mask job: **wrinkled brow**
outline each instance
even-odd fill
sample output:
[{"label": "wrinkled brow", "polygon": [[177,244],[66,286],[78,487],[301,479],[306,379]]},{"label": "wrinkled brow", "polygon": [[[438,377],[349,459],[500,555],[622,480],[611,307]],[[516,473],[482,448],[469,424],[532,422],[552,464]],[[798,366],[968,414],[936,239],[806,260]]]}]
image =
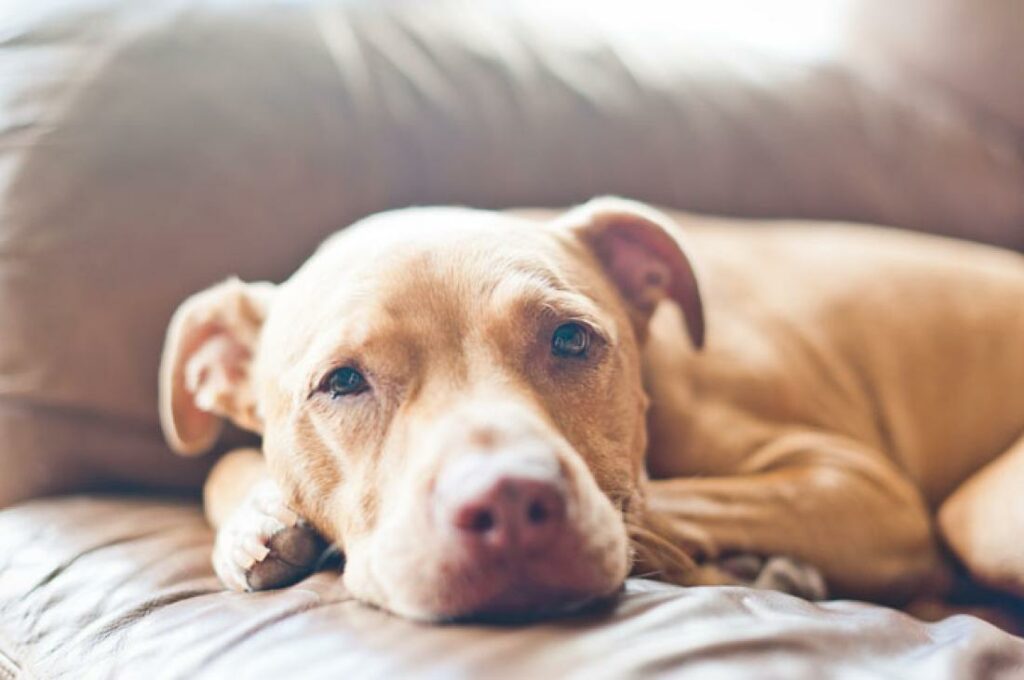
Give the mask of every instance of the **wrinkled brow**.
[{"label": "wrinkled brow", "polygon": [[609,333],[614,333],[610,320],[594,301],[572,288],[560,278],[542,271],[530,271],[510,274],[497,283],[491,291],[488,304],[498,314],[505,317],[516,315],[539,314],[580,321]]},{"label": "wrinkled brow", "polygon": [[404,362],[413,360],[415,353],[415,333],[390,314],[380,305],[369,305],[344,313],[336,313],[313,332],[307,334],[291,348],[290,360],[282,363],[278,372],[278,382],[298,401],[305,400],[316,387],[321,377],[332,369],[351,364],[363,368],[363,361],[368,357],[387,355],[392,363],[404,369]]}]

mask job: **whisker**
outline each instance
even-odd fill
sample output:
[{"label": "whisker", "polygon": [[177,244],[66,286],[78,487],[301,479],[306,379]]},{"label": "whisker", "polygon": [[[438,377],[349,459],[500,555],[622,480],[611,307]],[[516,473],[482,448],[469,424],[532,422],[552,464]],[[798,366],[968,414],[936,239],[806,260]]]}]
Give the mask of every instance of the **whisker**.
[{"label": "whisker", "polygon": [[680,544],[674,541],[670,526],[659,522],[659,516],[646,513],[641,517],[635,513],[627,511],[622,514],[634,555],[634,569],[639,569],[643,577],[651,577],[668,582],[686,585],[693,582],[697,566],[694,560]]}]

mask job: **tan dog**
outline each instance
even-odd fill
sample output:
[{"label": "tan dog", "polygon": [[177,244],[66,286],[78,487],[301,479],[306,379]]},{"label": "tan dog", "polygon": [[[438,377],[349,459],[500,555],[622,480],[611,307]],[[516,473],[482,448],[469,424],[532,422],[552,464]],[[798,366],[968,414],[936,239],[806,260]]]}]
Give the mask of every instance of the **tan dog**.
[{"label": "tan dog", "polygon": [[279,286],[228,281],[186,301],[171,324],[162,372],[162,415],[169,439],[180,452],[197,454],[213,445],[222,416],[263,435],[263,454],[244,450],[224,457],[207,484],[208,515],[219,531],[214,564],[225,584],[239,589],[275,586],[304,573],[318,554],[317,533],[338,544],[346,555],[345,584],[358,597],[412,618],[435,619],[559,608],[616,591],[631,568],[683,583],[729,583],[728,574],[692,564],[741,553],[791,556],[818,567],[835,594],[877,600],[907,597],[939,570],[940,535],[981,580],[1024,595],[1024,511],[1019,492],[1024,476],[1024,266],[1020,256],[986,247],[862,227],[823,225],[750,226],[687,215],[668,216],[637,203],[601,198],[553,219],[461,209],[412,209],[376,215],[330,239],[290,280]]}]

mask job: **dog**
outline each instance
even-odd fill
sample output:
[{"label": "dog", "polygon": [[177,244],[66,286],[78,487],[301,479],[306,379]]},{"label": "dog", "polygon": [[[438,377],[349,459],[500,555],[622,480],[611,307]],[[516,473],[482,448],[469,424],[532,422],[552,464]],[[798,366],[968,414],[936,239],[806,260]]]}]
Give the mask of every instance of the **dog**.
[{"label": "dog", "polygon": [[224,584],[239,591],[276,587],[307,574],[327,543],[345,553],[344,584],[355,597],[403,616],[427,621],[564,611],[616,593],[631,570],[688,586],[742,581],[728,560],[789,561],[814,593],[817,573],[831,594],[881,602],[899,601],[942,579],[948,550],[982,583],[1024,595],[1024,518],[1019,491],[1024,480],[1024,259],[1018,254],[951,240],[857,225],[741,222],[663,211],[626,199],[600,198],[562,213],[413,208],[374,215],[331,237],[290,279],[279,285],[228,280],[186,300],[171,320],[161,367],[161,417],[169,444],[184,455],[211,449],[224,418],[262,436],[262,449],[229,452],[212,471],[205,490],[207,515],[217,531],[213,565]]}]

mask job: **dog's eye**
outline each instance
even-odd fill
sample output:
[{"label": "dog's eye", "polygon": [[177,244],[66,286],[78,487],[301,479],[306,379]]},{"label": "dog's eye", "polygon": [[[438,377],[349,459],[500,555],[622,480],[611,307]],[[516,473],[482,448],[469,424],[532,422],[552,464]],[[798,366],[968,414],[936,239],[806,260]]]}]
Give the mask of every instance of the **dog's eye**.
[{"label": "dog's eye", "polygon": [[363,392],[368,388],[368,384],[364,376],[356,369],[349,367],[344,367],[333,370],[326,376],[321,386],[321,390],[328,393],[333,397],[338,397],[354,395]]},{"label": "dog's eye", "polygon": [[590,345],[590,331],[580,323],[570,322],[558,326],[554,331],[551,342],[552,353],[556,356],[563,357],[581,357],[585,356]]}]

